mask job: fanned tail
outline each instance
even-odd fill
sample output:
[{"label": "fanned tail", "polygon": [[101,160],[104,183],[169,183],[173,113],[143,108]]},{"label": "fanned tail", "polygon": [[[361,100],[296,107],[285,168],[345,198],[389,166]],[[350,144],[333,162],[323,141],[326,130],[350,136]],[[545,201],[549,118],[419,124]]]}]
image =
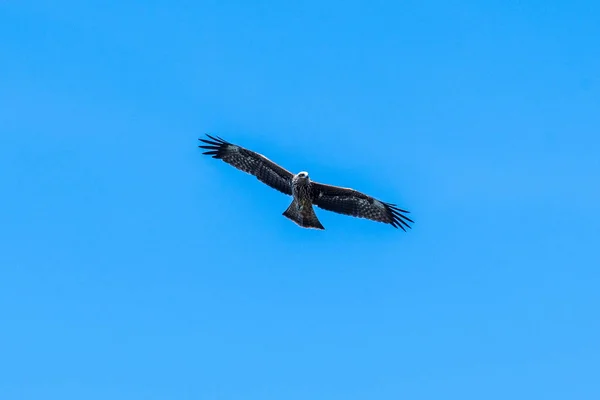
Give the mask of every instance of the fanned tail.
[{"label": "fanned tail", "polygon": [[281,214],[288,218],[300,226],[306,228],[310,228],[323,230],[325,229],[318,219],[313,209],[312,205],[305,206],[302,210],[298,210],[296,200],[293,200],[289,207]]}]

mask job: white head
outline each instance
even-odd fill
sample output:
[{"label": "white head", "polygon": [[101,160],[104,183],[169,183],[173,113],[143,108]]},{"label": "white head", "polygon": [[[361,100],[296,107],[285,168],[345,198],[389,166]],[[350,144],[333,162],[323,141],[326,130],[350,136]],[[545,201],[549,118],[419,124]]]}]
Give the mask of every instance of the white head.
[{"label": "white head", "polygon": [[304,171],[302,171],[297,174],[297,176],[298,178],[304,180],[309,178],[308,172]]}]

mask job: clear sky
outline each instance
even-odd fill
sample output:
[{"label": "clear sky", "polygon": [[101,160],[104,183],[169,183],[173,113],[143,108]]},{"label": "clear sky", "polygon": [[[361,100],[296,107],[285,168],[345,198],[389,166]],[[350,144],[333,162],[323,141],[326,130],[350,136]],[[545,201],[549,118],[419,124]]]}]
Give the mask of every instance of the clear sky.
[{"label": "clear sky", "polygon": [[[586,1],[240,1],[7,1],[0,3],[0,399],[58,400],[151,399],[287,400],[306,399],[599,399],[600,391],[600,2]],[[351,187],[410,210],[416,224],[406,233],[387,225],[316,210],[326,231],[304,230],[282,216],[291,199],[222,162],[201,155],[197,138],[208,132],[262,153],[294,172],[306,169],[316,181]]]}]

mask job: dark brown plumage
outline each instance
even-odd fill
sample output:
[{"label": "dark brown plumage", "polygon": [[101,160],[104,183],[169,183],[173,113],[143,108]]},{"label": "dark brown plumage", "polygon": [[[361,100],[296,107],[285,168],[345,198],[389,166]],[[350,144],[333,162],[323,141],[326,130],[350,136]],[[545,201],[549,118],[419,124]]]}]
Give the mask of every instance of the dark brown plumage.
[{"label": "dark brown plumage", "polygon": [[353,189],[323,184],[315,182],[312,186],[313,195],[312,198],[312,203],[323,209],[346,215],[373,220],[390,224],[395,227],[399,227],[405,231],[405,227],[411,228],[407,222],[414,222],[402,213],[408,213],[410,212],[399,208],[394,204],[383,202]]},{"label": "dark brown plumage", "polygon": [[395,204],[387,203],[353,189],[329,185],[311,181],[307,172],[301,172],[295,175],[289,171],[260,154],[237,145],[230,143],[219,137],[207,135],[210,140],[198,139],[205,144],[198,147],[207,150],[203,154],[222,160],[238,169],[255,176],[261,181],[271,187],[281,192],[294,197],[293,201],[283,215],[305,228],[324,229],[312,208],[314,204],[323,209],[350,216],[368,219],[389,224],[396,228],[406,231],[405,227],[411,228],[408,222],[415,223],[405,215],[410,212],[399,208]]},{"label": "dark brown plumage", "polygon": [[202,139],[199,140],[209,145],[199,145],[200,148],[210,150],[202,153],[206,155],[210,155],[214,158],[221,159],[227,163],[243,171],[255,176],[262,182],[279,191],[288,195],[292,194],[290,186],[293,174],[262,155],[253,151],[241,147],[228,142],[219,137],[214,137],[207,134],[211,141]]}]

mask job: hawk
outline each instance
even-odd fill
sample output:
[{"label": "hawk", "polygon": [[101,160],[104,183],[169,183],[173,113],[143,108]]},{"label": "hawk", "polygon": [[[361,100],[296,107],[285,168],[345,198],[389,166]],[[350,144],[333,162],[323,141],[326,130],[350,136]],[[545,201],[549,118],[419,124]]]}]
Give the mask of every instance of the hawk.
[{"label": "hawk", "polygon": [[415,223],[405,215],[408,211],[398,208],[395,204],[387,203],[353,189],[324,184],[312,181],[306,171],[302,171],[296,174],[290,172],[261,154],[207,134],[210,140],[197,139],[206,144],[197,146],[208,151],[202,153],[225,162],[240,170],[255,176],[259,180],[269,186],[287,195],[293,196],[292,202],[282,215],[288,218],[301,227],[325,230],[314,211],[313,205],[326,210],[355,217],[364,218],[388,224],[406,231],[405,227],[411,228],[408,222]]}]

